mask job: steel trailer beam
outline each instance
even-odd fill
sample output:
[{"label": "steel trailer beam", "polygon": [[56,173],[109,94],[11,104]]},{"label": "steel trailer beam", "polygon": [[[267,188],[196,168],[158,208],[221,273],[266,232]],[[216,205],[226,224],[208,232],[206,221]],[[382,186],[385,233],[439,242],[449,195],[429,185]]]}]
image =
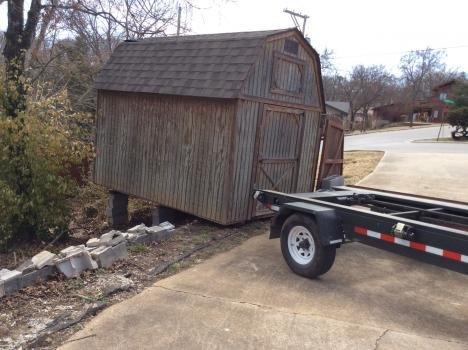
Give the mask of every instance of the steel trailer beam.
[{"label": "steel trailer beam", "polygon": [[[468,215],[468,205],[407,195],[386,193],[380,191],[364,190],[347,187],[339,187],[334,191],[330,191],[296,194],[288,194],[274,191],[264,190],[256,191],[256,198],[272,210],[278,211],[282,205],[294,203],[308,203],[330,209],[334,209],[341,226],[344,239],[354,240],[383,249],[409,256],[440,266],[468,274],[468,230],[465,225]],[[391,234],[396,224],[403,224],[411,227],[415,235],[413,239],[404,239]],[[373,200],[374,204],[398,207],[398,211],[383,213],[372,210]],[[408,213],[422,215],[420,219],[406,217]],[[441,215],[442,219],[428,218],[423,215]],[[458,225],[454,225],[454,220],[460,221]],[[437,222],[427,222],[427,219],[432,220]]]}]

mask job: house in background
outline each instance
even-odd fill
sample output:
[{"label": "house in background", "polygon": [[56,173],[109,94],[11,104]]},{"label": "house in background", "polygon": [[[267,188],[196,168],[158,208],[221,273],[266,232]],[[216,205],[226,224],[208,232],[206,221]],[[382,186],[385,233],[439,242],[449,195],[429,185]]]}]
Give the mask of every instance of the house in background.
[{"label": "house in background", "polygon": [[343,120],[345,129],[349,129],[351,121],[351,107],[350,102],[336,101],[325,101],[326,113],[328,115],[336,116],[341,118]]},{"label": "house in background", "polygon": [[379,106],[374,108],[374,117],[380,126],[391,123],[409,121],[408,114],[412,110],[413,122],[441,122],[445,121],[451,106],[444,101],[453,99],[457,82],[456,80],[451,80],[433,88],[431,96],[423,100],[416,100],[413,104],[401,102]]},{"label": "house in background", "polygon": [[454,91],[457,84],[457,81],[453,79],[443,84],[437,86],[432,89],[433,93],[429,100],[432,106],[431,116],[430,121],[435,122],[440,122],[446,120],[447,115],[451,105],[449,105],[443,101],[448,99],[452,100],[454,96]]}]

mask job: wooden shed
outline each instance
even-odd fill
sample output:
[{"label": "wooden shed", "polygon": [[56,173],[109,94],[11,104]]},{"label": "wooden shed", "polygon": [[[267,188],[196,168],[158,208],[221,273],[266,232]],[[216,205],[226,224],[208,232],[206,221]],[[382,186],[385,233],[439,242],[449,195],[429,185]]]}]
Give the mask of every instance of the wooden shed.
[{"label": "wooden shed", "polygon": [[320,119],[325,110],[319,56],[297,29],[157,38],[120,43],[96,79],[97,99],[97,154],[94,167],[94,181],[112,190],[150,200],[162,206],[176,209],[222,224],[242,222],[266,213],[264,208],[258,207],[252,197],[253,188],[265,188],[288,192],[312,191],[314,184],[320,138]]}]

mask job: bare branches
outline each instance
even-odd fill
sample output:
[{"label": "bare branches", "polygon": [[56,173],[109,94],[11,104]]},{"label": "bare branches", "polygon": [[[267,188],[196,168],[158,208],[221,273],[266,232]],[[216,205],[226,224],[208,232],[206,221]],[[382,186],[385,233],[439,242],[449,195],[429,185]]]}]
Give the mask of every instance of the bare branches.
[{"label": "bare branches", "polygon": [[81,16],[86,15],[103,21],[99,25],[107,24],[107,28],[111,23],[120,27],[120,31],[124,32],[126,39],[139,38],[164,34],[170,24],[173,24],[176,18],[176,13],[173,1],[149,0],[76,0],[73,1],[55,4],[51,3],[44,6],[45,8],[54,7],[68,12],[68,19],[71,16]]}]

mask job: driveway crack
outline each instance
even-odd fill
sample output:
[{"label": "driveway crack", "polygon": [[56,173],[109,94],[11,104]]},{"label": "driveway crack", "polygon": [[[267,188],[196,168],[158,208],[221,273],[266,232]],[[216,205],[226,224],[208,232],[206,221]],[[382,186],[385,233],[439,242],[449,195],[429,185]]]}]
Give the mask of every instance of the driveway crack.
[{"label": "driveway crack", "polygon": [[379,336],[376,340],[375,342],[374,349],[375,350],[377,350],[378,349],[379,343],[384,336],[391,330],[389,329],[385,329]]}]

